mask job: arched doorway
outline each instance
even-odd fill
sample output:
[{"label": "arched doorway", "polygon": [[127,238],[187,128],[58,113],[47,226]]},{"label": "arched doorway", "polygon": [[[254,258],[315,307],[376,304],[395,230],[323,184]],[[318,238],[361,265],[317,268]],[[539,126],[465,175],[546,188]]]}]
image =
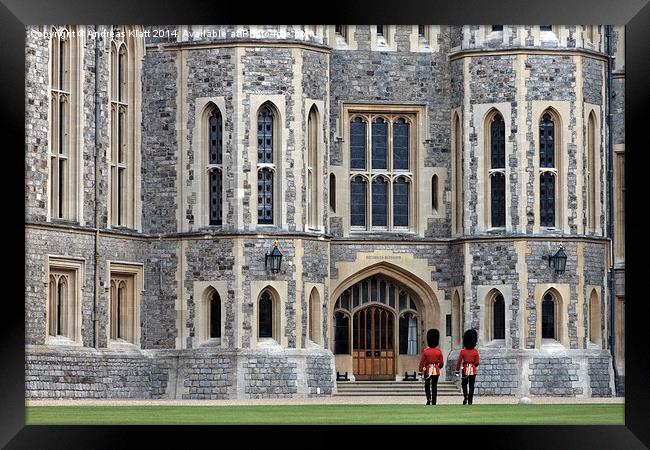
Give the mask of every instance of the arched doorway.
[{"label": "arched doorway", "polygon": [[353,371],[357,380],[372,380],[393,379],[395,374],[394,323],[394,314],[386,308],[378,305],[372,305],[361,308],[354,314],[353,321]]},{"label": "arched doorway", "polygon": [[398,369],[400,360],[409,361],[409,365],[415,364],[417,371],[417,360],[422,349],[422,330],[424,326],[424,306],[415,292],[405,285],[382,274],[376,274],[363,279],[350,286],[339,295],[334,307],[334,353],[338,356],[349,355],[352,371],[356,380],[394,380]]}]

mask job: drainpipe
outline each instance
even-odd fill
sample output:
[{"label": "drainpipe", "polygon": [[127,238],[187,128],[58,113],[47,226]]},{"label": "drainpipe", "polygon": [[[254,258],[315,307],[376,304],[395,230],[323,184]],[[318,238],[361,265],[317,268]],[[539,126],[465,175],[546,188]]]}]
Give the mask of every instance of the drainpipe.
[{"label": "drainpipe", "polygon": [[612,105],[613,99],[612,82],[613,78],[612,73],[613,68],[612,59],[612,25],[606,25],[607,79],[607,132],[608,136],[607,155],[607,162],[608,166],[607,175],[607,202],[608,214],[607,233],[610,238],[610,265],[608,277],[609,299],[609,310],[610,314],[609,327],[609,346],[612,359],[614,375],[615,387],[618,383],[618,375],[615,354],[615,299],[614,266],[613,262],[614,258],[614,235],[613,224],[614,220],[613,195],[613,149],[612,126]]},{"label": "drainpipe", "polygon": [[[94,57],[95,71],[95,90],[94,94],[95,112],[94,124],[95,128],[95,175],[94,198],[94,223],[95,227],[94,270],[94,298],[92,318],[94,327],[94,348],[99,349],[99,322],[98,313],[100,289],[99,264],[99,209],[98,205],[99,197],[99,184],[100,176],[99,163],[100,159],[99,130],[100,105],[99,101],[99,72],[98,68],[99,60],[99,35],[95,39],[95,53]],[[99,26],[95,24],[95,31],[97,34]]]}]

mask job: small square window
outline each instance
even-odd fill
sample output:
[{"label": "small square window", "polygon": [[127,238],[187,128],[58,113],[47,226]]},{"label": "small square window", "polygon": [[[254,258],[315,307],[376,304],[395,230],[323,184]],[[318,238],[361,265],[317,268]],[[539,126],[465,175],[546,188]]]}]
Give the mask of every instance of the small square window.
[{"label": "small square window", "polygon": [[540,25],[540,31],[552,31],[552,26],[550,25]]},{"label": "small square window", "polygon": [[384,34],[384,26],[382,25],[377,25],[376,29],[378,37],[379,36],[383,36]]},{"label": "small square window", "polygon": [[492,25],[492,30],[493,32],[497,31],[503,31],[503,25]]}]

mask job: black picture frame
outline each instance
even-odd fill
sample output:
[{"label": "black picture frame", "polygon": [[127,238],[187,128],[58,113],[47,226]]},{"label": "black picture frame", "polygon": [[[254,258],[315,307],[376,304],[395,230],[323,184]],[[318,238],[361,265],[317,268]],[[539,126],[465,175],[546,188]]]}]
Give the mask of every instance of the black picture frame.
[{"label": "black picture frame", "polygon": [[[24,276],[24,217],[24,171],[15,168],[27,169],[23,155],[25,115],[24,103],[25,25],[51,23],[136,23],[140,24],[193,23],[434,23],[445,24],[498,23],[513,24],[534,23],[626,25],[626,184],[633,187],[627,190],[626,240],[628,244],[626,255],[626,375],[625,426],[480,426],[422,427],[413,431],[404,429],[404,445],[429,447],[428,442],[437,442],[436,446],[484,448],[609,448],[635,449],[650,446],[650,428],[648,424],[650,389],[647,384],[650,366],[647,348],[645,301],[639,294],[641,225],[634,217],[643,213],[645,203],[636,204],[642,156],[648,145],[641,141],[647,128],[650,70],[648,43],[650,39],[650,6],[647,0],[629,0],[624,3],[607,0],[554,0],[534,1],[502,0],[489,2],[474,0],[435,2],[407,0],[399,1],[300,3],[292,7],[285,4],[274,4],[264,8],[254,8],[247,3],[227,3],[214,1],[114,0],[91,2],[79,0],[0,0],[0,88],[4,178],[11,179],[3,199],[11,198],[15,210],[4,215],[5,249],[13,248],[5,258],[11,271],[7,279],[15,289],[3,296],[3,318],[0,335],[3,368],[0,374],[0,444],[5,448],[126,448],[144,438],[142,445],[154,446],[156,441],[169,445],[180,439],[185,447],[201,436],[213,438],[225,430],[206,427],[25,426],[24,374],[25,370],[24,325],[24,285],[14,282]],[[219,440],[221,445],[265,445],[277,441],[283,444],[287,436],[300,436],[293,443],[312,445],[315,438],[319,444],[340,447],[351,437],[368,445],[379,442],[388,434],[379,427],[360,427],[351,434],[346,426],[315,430],[306,428],[265,427],[263,435],[251,427],[229,427],[227,431],[234,441]],[[445,445],[442,437],[452,438]]]}]

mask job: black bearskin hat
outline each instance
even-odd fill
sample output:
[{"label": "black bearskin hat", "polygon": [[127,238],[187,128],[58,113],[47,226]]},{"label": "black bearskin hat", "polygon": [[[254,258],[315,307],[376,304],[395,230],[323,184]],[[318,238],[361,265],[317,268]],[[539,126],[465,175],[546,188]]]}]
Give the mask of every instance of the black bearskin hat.
[{"label": "black bearskin hat", "polygon": [[439,340],[440,334],[438,329],[429,329],[427,333],[427,343],[428,347],[433,348],[437,347],[439,344]]},{"label": "black bearskin hat", "polygon": [[478,335],[476,330],[474,329],[469,329],[464,332],[463,337],[463,346],[464,348],[469,350],[474,349],[477,343],[478,339]]}]

